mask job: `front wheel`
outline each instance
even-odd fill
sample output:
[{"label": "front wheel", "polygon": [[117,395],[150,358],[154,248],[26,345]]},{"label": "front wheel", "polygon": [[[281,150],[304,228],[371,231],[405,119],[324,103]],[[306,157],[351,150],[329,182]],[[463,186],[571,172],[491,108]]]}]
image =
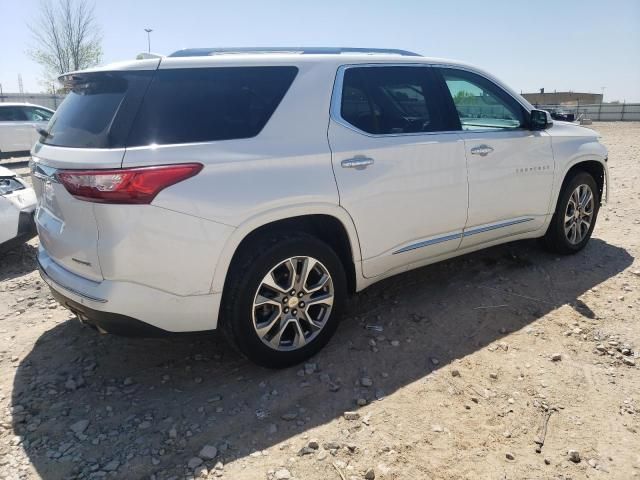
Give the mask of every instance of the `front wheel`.
[{"label": "front wheel", "polygon": [[319,351],[329,340],[338,326],[338,319],[346,294],[346,278],[340,259],[328,245],[311,236],[304,234],[276,235],[260,239],[252,248],[245,249],[234,263],[225,291],[222,324],[223,331],[244,355],[256,363],[267,367],[280,368],[299,363]]},{"label": "front wheel", "polygon": [[592,235],[600,205],[600,197],[596,183],[592,176],[586,172],[578,172],[568,181],[561,192],[554,214],[543,240],[546,247],[553,252],[563,254],[573,254],[584,248]]}]

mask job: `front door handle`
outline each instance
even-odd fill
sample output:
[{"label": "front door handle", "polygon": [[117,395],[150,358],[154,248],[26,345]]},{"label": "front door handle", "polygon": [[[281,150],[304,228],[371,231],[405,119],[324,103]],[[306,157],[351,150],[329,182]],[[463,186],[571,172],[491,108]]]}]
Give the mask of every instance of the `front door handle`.
[{"label": "front door handle", "polygon": [[489,154],[495,150],[492,147],[485,144],[482,144],[471,149],[471,154],[483,156],[483,157],[488,155]]},{"label": "front door handle", "polygon": [[341,162],[341,166],[344,168],[355,168],[359,170],[363,169],[370,165],[374,164],[374,159],[368,157],[358,156],[357,157],[346,159]]}]

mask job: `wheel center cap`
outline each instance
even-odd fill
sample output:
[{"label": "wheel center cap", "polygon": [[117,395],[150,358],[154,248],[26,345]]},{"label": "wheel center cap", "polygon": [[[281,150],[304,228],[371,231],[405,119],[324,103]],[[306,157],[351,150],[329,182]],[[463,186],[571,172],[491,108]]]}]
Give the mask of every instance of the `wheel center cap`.
[{"label": "wheel center cap", "polygon": [[294,297],[289,298],[288,302],[287,303],[290,308],[294,308],[298,305],[299,301],[297,297],[294,296]]}]

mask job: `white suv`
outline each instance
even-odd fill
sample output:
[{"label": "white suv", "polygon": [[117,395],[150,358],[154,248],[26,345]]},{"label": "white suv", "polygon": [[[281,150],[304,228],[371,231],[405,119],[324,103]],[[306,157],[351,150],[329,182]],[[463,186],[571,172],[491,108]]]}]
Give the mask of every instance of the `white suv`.
[{"label": "white suv", "polygon": [[36,219],[41,241],[39,259],[42,275],[58,299],[82,320],[105,332],[146,334],[210,330],[220,327],[241,352],[259,364],[278,367],[297,363],[318,351],[334,333],[345,296],[391,275],[500,243],[539,236],[557,253],[575,253],[586,245],[594,227],[607,179],[607,153],[592,130],[555,121],[484,71],[457,62],[429,59],[403,50],[317,49],[187,49],[162,58],[133,61],[62,76],[70,91],[33,150],[32,174],[39,201]]},{"label": "white suv", "polygon": [[53,115],[53,111],[41,106],[25,103],[0,103],[0,154],[5,153],[10,153],[22,151],[29,151],[38,139],[39,135],[37,129],[46,127],[47,123]]}]

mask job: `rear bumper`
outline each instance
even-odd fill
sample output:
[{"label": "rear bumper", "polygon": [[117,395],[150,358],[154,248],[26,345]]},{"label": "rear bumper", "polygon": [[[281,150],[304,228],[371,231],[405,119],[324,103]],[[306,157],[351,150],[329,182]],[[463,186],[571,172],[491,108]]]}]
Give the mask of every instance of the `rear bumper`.
[{"label": "rear bumper", "polygon": [[[52,287],[51,288],[52,296],[62,305],[74,313],[81,322],[87,324],[96,328],[100,331],[117,335],[137,337],[155,337],[167,335],[169,332],[149,324],[128,316],[120,314],[96,310],[88,307],[71,299]],[[46,275],[41,271],[41,276]]]},{"label": "rear bumper", "polygon": [[97,282],[81,277],[65,269],[53,261],[41,246],[38,257],[40,274],[51,289],[53,295],[61,304],[77,314],[82,321],[95,326],[107,332],[122,335],[132,335],[155,336],[165,333],[204,331],[216,329],[221,293],[214,294],[187,296],[179,296],[146,286],[129,282],[103,281]]}]

